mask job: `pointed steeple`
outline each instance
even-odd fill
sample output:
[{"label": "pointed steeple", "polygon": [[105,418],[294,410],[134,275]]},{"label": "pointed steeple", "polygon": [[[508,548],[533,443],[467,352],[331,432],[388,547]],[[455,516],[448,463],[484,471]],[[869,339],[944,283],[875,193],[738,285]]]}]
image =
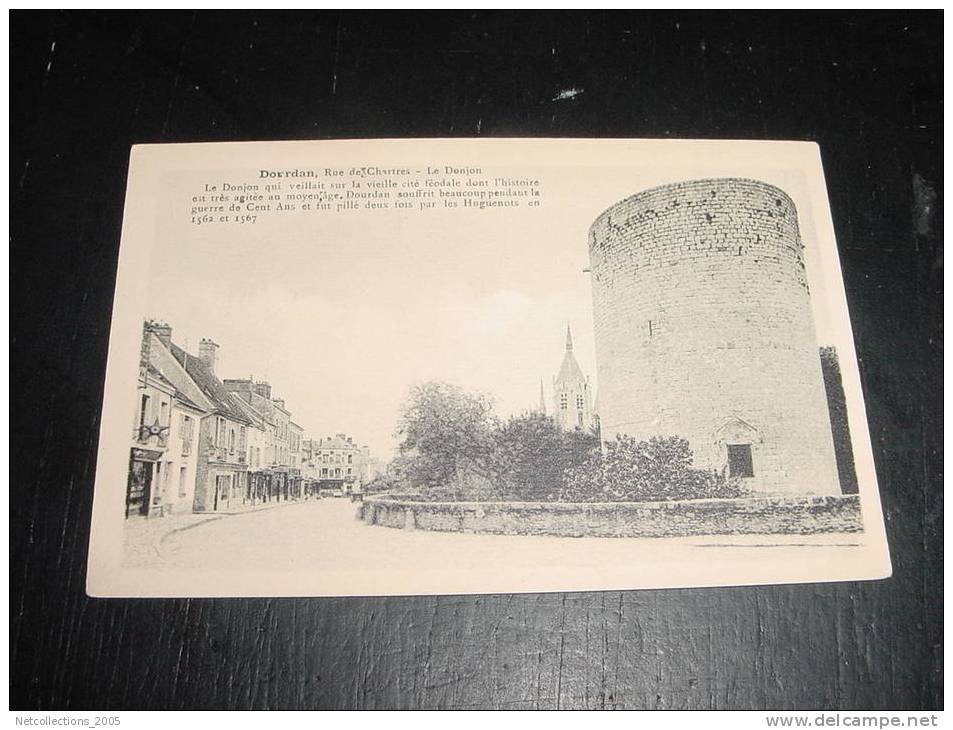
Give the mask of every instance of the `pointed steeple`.
[{"label": "pointed steeple", "polygon": [[558,375],[553,382],[553,418],[560,427],[570,431],[576,428],[587,428],[591,425],[592,417],[590,406],[591,393],[589,384],[574,356],[571,326],[567,324],[566,337],[566,348]]},{"label": "pointed steeple", "polygon": [[543,380],[541,378],[540,382],[539,405],[539,414],[546,415],[546,410],[544,392]]}]

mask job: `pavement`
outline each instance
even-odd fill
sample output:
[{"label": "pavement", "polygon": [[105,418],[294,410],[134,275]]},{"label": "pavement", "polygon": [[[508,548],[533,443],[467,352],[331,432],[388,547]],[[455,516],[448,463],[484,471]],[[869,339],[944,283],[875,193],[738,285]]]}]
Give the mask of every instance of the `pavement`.
[{"label": "pavement", "polygon": [[238,506],[233,509],[224,511],[174,514],[158,517],[128,519],[124,525],[124,547],[123,564],[127,567],[153,567],[162,564],[162,546],[171,536],[198,526],[233,516],[270,510],[297,504],[291,501],[281,501]]}]

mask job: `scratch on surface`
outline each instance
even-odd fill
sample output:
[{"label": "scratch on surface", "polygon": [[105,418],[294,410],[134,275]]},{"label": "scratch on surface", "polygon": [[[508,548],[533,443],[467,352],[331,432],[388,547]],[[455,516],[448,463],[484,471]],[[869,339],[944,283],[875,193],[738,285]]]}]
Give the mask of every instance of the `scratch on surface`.
[{"label": "scratch on surface", "polygon": [[53,62],[53,57],[55,52],[56,44],[55,39],[51,44],[48,58],[48,62],[46,66],[44,80],[45,85],[46,77],[50,74]]},{"label": "scratch on surface", "polygon": [[934,207],[937,197],[935,189],[918,173],[914,173],[912,180],[914,203],[914,231],[921,236],[929,235],[932,231],[933,225]]},{"label": "scratch on surface", "polygon": [[552,100],[555,101],[570,100],[574,99],[581,94],[584,93],[584,89],[572,87],[574,88],[561,89],[558,93]]},{"label": "scratch on surface", "polygon": [[25,184],[26,179],[27,175],[30,165],[30,159],[28,158],[24,164],[24,168],[18,183],[18,189],[22,190]]},{"label": "scratch on surface", "polygon": [[338,74],[338,65],[340,53],[341,27],[340,15],[339,17],[336,30],[336,36],[335,49],[332,70],[332,79],[331,96],[334,97],[336,93]]}]

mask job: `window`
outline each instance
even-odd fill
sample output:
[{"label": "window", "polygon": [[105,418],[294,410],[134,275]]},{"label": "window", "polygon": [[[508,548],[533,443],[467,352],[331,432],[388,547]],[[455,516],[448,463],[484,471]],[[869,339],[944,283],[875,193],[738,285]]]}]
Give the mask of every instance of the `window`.
[{"label": "window", "polygon": [[243,426],[240,427],[239,445],[239,449],[243,454],[246,450],[246,439],[247,437],[246,432],[246,428]]},{"label": "window", "polygon": [[351,468],[347,468],[346,471],[346,473],[349,477],[352,473],[352,469]]},{"label": "window", "polygon": [[180,467],[179,478],[179,497],[182,498],[186,497],[187,493],[186,489],[187,475],[187,467]]},{"label": "window", "polygon": [[727,444],[729,476],[734,477],[750,478],[754,476],[751,446],[750,444]]},{"label": "window", "polygon": [[230,428],[229,433],[228,446],[229,452],[235,452],[235,432],[234,428]]},{"label": "window", "polygon": [[583,427],[584,416],[582,411],[579,411],[577,415],[577,424],[579,427]]},{"label": "window", "polygon": [[326,468],[322,468],[321,471],[321,476],[323,477],[327,477],[328,475],[328,469]]},{"label": "window", "polygon": [[347,458],[347,463],[351,465],[353,456],[349,454]]},{"label": "window", "polygon": [[560,396],[560,410],[568,410],[568,397],[565,393]]},{"label": "window", "polygon": [[190,416],[183,414],[181,418],[180,432],[182,443],[182,456],[189,456],[191,453],[191,448],[193,433],[193,421]]},{"label": "window", "polygon": [[160,414],[159,421],[160,425],[165,426],[169,423],[169,403],[164,401],[160,402]]},{"label": "window", "polygon": [[225,419],[221,417],[218,417],[216,423],[215,446],[223,446],[225,441],[225,434],[226,426]]},{"label": "window", "polygon": [[147,420],[150,397],[147,395],[143,395],[141,399],[140,411],[139,420],[139,426],[144,426]]},{"label": "window", "polygon": [[584,397],[581,395],[577,395],[576,400],[576,408],[582,410],[584,407]]}]

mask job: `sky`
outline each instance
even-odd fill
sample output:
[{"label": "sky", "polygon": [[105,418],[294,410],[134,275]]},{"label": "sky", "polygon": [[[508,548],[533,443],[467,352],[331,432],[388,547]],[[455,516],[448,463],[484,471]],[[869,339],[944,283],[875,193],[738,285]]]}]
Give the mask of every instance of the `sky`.
[{"label": "sky", "polygon": [[200,339],[207,336],[219,344],[217,374],[221,377],[252,377],[269,381],[308,435],[318,437],[343,432],[370,446],[372,454],[389,459],[396,444],[393,437],[401,405],[412,384],[438,379],[493,396],[500,417],[521,412],[537,406],[541,379],[548,397],[563,356],[567,324],[572,326],[576,355],[585,373],[595,379],[586,225],[568,236],[537,219],[533,232],[514,233],[515,216],[486,211],[466,214],[420,214],[403,222],[390,219],[337,221],[303,233],[287,220],[235,230],[216,226],[200,229],[188,226],[154,253],[148,315],[170,323],[176,343],[195,353]]},{"label": "sky", "polygon": [[[262,218],[258,223],[196,226],[190,222],[188,196],[206,181],[241,177],[234,169],[184,171],[166,176],[158,201],[143,315],[170,323],[174,342],[195,354],[200,339],[207,336],[219,344],[217,374],[223,378],[251,377],[268,381],[310,438],[344,432],[385,460],[393,455],[398,414],[411,386],[434,378],[491,395],[501,417],[535,408],[543,379],[549,408],[552,382],[563,358],[566,326],[571,324],[577,360],[596,388],[587,230],[597,215],[617,201],[655,184],[718,174],[737,174],[743,163],[728,155],[712,163],[702,176],[692,156],[664,167],[649,158],[639,167],[569,165],[558,160],[530,165],[497,164],[491,174],[540,177],[544,204],[536,209],[441,210],[424,212],[370,211],[355,215],[300,213]],[[815,231],[802,213],[802,234],[809,245],[807,264],[815,300],[824,300],[824,273],[810,246]],[[777,171],[773,177],[798,201],[806,195],[806,182]],[[814,302],[820,341],[839,337],[820,306]],[[758,177],[772,182],[770,169]]]}]

